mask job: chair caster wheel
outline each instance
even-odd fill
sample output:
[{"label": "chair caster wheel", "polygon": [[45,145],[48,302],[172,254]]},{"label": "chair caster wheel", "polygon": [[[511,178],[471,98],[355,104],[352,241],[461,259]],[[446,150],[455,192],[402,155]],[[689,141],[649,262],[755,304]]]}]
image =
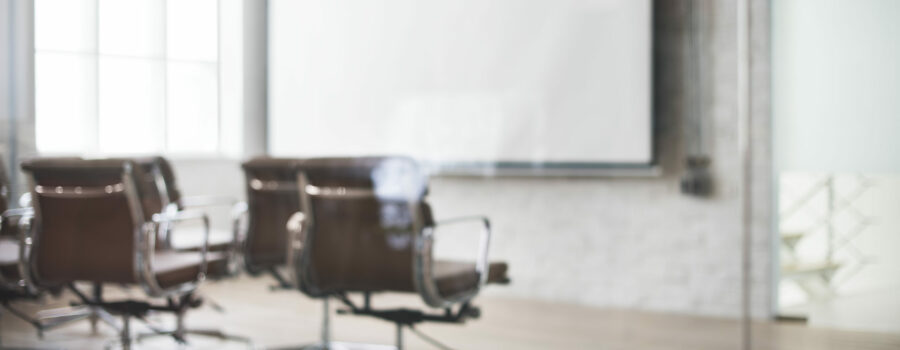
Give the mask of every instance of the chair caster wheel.
[{"label": "chair caster wheel", "polygon": [[480,318],[481,314],[480,308],[476,307],[469,307],[465,312],[466,316],[473,319],[476,319]]}]

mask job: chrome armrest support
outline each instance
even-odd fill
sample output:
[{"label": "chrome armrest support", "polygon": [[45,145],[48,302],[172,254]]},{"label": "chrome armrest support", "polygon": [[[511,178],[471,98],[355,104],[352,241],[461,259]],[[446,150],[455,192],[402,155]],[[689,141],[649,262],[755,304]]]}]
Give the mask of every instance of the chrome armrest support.
[{"label": "chrome armrest support", "polygon": [[246,202],[236,202],[232,207],[230,215],[232,220],[232,225],[233,241],[236,246],[243,242],[245,234],[242,229],[242,223],[247,219],[248,211],[248,206]]},{"label": "chrome armrest support", "polygon": [[26,293],[35,294],[39,292],[39,288],[32,278],[31,269],[31,254],[33,242],[33,212],[22,216],[18,223],[19,257],[18,268],[21,280],[18,283],[25,289]]},{"label": "chrome armrest support", "polygon": [[29,192],[25,192],[27,193],[22,194],[19,199],[18,202],[20,207],[23,208],[28,208],[32,207],[32,194]]},{"label": "chrome armrest support", "polygon": [[302,251],[305,233],[304,231],[305,227],[306,217],[304,213],[297,211],[288,220],[286,224],[286,229],[288,233],[286,264],[289,270],[290,282],[292,286],[299,286],[302,270],[301,266],[297,266]]},{"label": "chrome armrest support", "polygon": [[[182,210],[184,211],[174,211],[159,213],[153,215],[151,221],[147,223],[144,230],[145,234],[144,241],[141,248],[141,253],[143,257],[143,263],[142,270],[145,277],[144,286],[150,295],[155,297],[173,295],[171,294],[180,293],[196,288],[197,284],[205,279],[208,267],[208,252],[210,228],[210,221],[206,213],[199,211]],[[201,263],[197,278],[194,283],[191,283],[180,288],[164,289],[160,286],[153,273],[152,264],[152,257],[155,249],[154,248],[155,235],[161,226],[161,224],[172,224],[186,221],[200,221],[203,225],[203,243],[200,250],[201,256]]]},{"label": "chrome armrest support", "polygon": [[21,207],[23,208],[9,209],[2,213],[2,219],[0,219],[4,221],[11,217],[24,217],[28,216],[29,217],[34,215],[34,209],[30,207]]},{"label": "chrome armrest support", "polygon": [[13,288],[22,288],[27,294],[35,294],[40,290],[31,278],[30,261],[30,256],[32,244],[32,222],[34,215],[34,210],[30,207],[22,207],[24,208],[10,209],[4,212],[0,216],[0,224],[12,217],[19,217],[16,228],[19,252],[17,267],[21,279],[17,281],[7,281],[0,275],[0,282],[9,285]]},{"label": "chrome armrest support", "polygon": [[180,211],[174,211],[154,214],[152,217],[152,221],[156,223],[170,222],[179,222],[191,220],[204,220],[208,225],[208,217],[206,213],[200,211],[186,210],[182,210]]},{"label": "chrome armrest support", "polygon": [[237,272],[240,265],[239,260],[241,256],[240,250],[244,243],[246,235],[246,226],[245,224],[248,218],[248,206],[246,202],[241,201],[234,204],[232,207],[230,216],[232,220],[232,242],[229,250],[228,261],[229,265],[228,270],[229,275]]},{"label": "chrome armrest support", "polygon": [[183,206],[192,208],[211,207],[220,206],[224,207],[233,206],[238,202],[235,198],[228,196],[204,195],[198,196],[190,196],[182,197],[179,202]]},{"label": "chrome armrest support", "polygon": [[467,222],[479,221],[482,223],[483,227],[479,240],[478,254],[476,262],[476,271],[479,275],[479,287],[483,286],[487,281],[489,264],[488,257],[490,240],[492,232],[489,218],[482,216],[469,216],[442,220],[435,223],[435,227],[438,227]]},{"label": "chrome armrest support", "polygon": [[[421,236],[416,244],[415,259],[415,283],[420,294],[429,306],[445,308],[457,303],[469,300],[475,296],[483,285],[487,282],[489,265],[488,256],[491,233],[491,227],[489,219],[483,216],[472,216],[449,219],[437,222],[434,226],[424,228]],[[470,291],[454,296],[443,296],[439,292],[432,274],[432,267],[433,263],[432,254],[435,230],[438,227],[474,221],[482,223],[483,227],[479,241],[478,254],[475,267],[479,280],[478,284]]]}]

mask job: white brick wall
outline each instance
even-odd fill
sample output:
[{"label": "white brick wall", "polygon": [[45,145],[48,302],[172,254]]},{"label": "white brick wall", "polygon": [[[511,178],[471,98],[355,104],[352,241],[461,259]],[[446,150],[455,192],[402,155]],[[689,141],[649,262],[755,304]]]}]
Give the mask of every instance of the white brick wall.
[{"label": "white brick wall", "polygon": [[[593,179],[542,178],[469,178],[447,177],[433,179],[431,197],[438,218],[472,214],[487,214],[494,224],[493,257],[510,262],[513,282],[510,286],[490,288],[487,293],[612,307],[631,308],[734,317],[741,314],[741,241],[740,158],[737,150],[735,1],[697,2],[703,12],[711,14],[707,42],[709,86],[703,107],[708,120],[706,129],[716,187],[714,198],[699,199],[679,194],[678,182],[682,169],[680,68],[682,59],[681,2],[658,2],[658,79],[656,83],[658,120],[661,130],[659,150],[665,174],[660,178],[640,179],[613,178]],[[771,192],[767,108],[767,100],[755,104],[754,165],[754,225],[753,308],[755,316],[768,315],[771,286],[768,258]],[[751,71],[756,79],[767,78],[767,62]],[[756,95],[767,96],[765,85],[756,84]],[[754,14],[765,13],[765,7],[755,4]],[[757,51],[763,43],[754,41]],[[754,59],[766,56],[763,50]]]}]

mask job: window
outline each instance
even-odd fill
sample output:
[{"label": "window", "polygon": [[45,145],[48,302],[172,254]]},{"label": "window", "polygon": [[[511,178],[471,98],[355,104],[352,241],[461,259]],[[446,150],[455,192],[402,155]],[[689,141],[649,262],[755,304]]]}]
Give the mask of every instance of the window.
[{"label": "window", "polygon": [[53,154],[127,154],[160,153],[191,155],[215,155],[220,153],[220,99],[219,0],[35,0],[35,67],[36,143],[39,152]]}]

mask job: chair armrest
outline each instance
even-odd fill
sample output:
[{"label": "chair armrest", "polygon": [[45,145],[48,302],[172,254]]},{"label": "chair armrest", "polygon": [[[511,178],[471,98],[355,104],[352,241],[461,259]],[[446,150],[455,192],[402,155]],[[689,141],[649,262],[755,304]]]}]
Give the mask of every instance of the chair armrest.
[{"label": "chair armrest", "polygon": [[455,224],[479,221],[482,223],[484,228],[481,233],[479,241],[478,254],[476,262],[476,271],[479,275],[479,288],[487,282],[488,276],[489,258],[488,260],[489,247],[491,235],[491,226],[489,218],[482,216],[467,216],[436,221],[434,227],[437,228],[443,226],[447,226]]},{"label": "chair armrest", "polygon": [[181,205],[187,208],[193,208],[210,207],[221,206],[225,207],[229,206],[233,206],[238,202],[235,198],[228,196],[204,195],[198,196],[189,196],[183,197],[178,201]]},{"label": "chair armrest", "polygon": [[23,208],[9,209],[2,213],[2,217],[0,220],[4,220],[4,221],[8,218],[12,217],[16,217],[33,216],[34,212],[34,209],[30,207],[21,207]]},{"label": "chair armrest", "polygon": [[240,250],[243,246],[247,234],[244,223],[247,221],[248,215],[248,206],[246,202],[241,201],[234,204],[232,207],[230,216],[232,220],[232,241],[228,256],[229,274],[234,274],[238,271],[242,257]]},{"label": "chair armrest", "polygon": [[20,207],[23,208],[28,208],[32,207],[32,194],[29,192],[25,192],[27,193],[22,194],[19,199],[18,202]]},{"label": "chair armrest", "polygon": [[[152,223],[158,227],[160,223],[176,223],[190,221],[201,221],[203,225],[203,243],[200,250],[201,256],[201,264],[198,275],[197,281],[204,279],[208,268],[208,258],[207,256],[209,249],[210,221],[208,215],[202,211],[186,210],[174,211],[154,214],[152,217]],[[158,283],[152,283],[150,287],[153,292],[152,294],[161,295],[167,292],[158,286]],[[146,271],[152,270],[149,266],[145,266]],[[153,254],[153,251],[146,251],[145,254]]]},{"label": "chair armrest", "polygon": [[[32,279],[30,260],[30,256],[32,244],[32,222],[34,215],[34,210],[30,207],[22,207],[24,208],[10,209],[2,213],[0,217],[0,223],[7,220],[12,217],[19,217],[16,229],[19,252],[17,266],[21,280],[14,282],[13,288],[23,288],[26,294],[36,295],[40,289]],[[8,283],[4,279],[3,283]]]},{"label": "chair armrest", "polygon": [[297,266],[303,248],[304,232],[306,217],[304,213],[298,211],[291,215],[286,224],[286,230],[288,234],[287,246],[286,265],[291,273],[289,273],[289,287],[300,286],[301,268]]},{"label": "chair armrest", "polygon": [[[467,301],[475,296],[488,279],[488,254],[491,235],[491,228],[489,218],[481,216],[473,216],[443,220],[423,229],[420,241],[416,243],[414,274],[415,282],[418,291],[428,306],[446,308],[458,303]],[[473,221],[482,223],[483,227],[480,238],[475,268],[478,275],[478,282],[472,290],[452,296],[445,296],[440,294],[433,276],[433,260],[430,253],[433,247],[435,228],[445,226]]]},{"label": "chair armrest", "polygon": [[189,210],[182,210],[180,211],[174,211],[154,214],[152,217],[153,222],[158,223],[162,223],[166,222],[170,223],[175,222],[180,222],[192,220],[203,220],[205,225],[208,226],[209,219],[207,214],[201,211]]},{"label": "chair armrest", "polygon": [[244,236],[241,231],[241,225],[244,220],[246,220],[248,213],[248,206],[246,202],[241,201],[236,203],[232,206],[231,213],[233,237],[233,241],[235,245],[239,244],[243,241],[242,237]]}]

